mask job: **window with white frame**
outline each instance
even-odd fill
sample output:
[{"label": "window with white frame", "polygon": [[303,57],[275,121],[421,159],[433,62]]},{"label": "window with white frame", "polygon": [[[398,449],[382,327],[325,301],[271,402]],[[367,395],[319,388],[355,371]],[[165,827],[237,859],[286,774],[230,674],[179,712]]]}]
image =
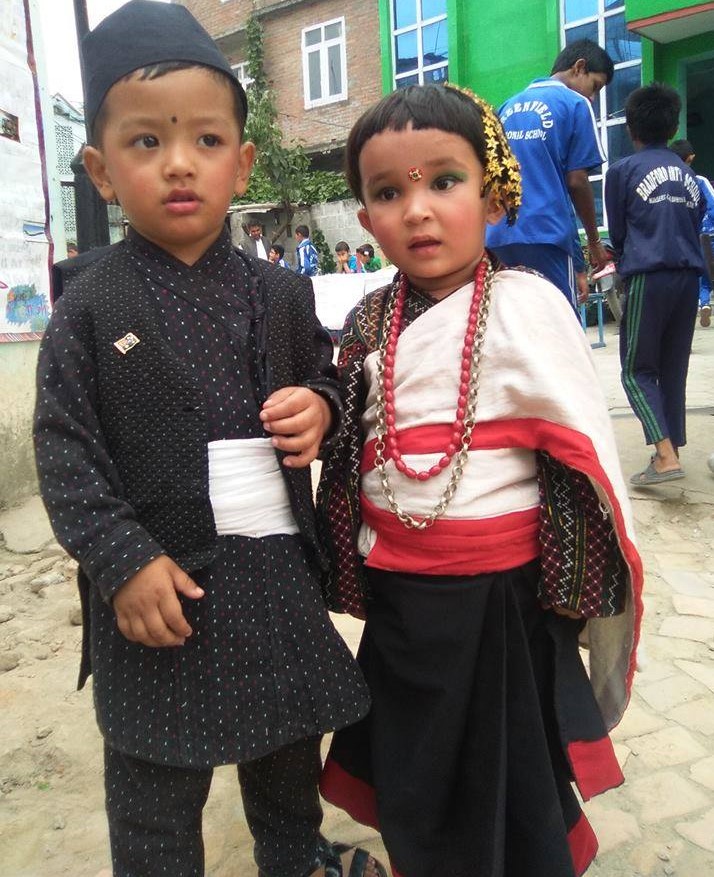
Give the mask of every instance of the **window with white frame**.
[{"label": "window with white frame", "polygon": [[641,63],[642,53],[640,36],[627,29],[625,18],[625,6],[623,0],[561,0],[562,41],[563,47],[583,38],[590,39],[604,47],[614,62],[615,70],[612,82],[600,92],[593,105],[607,159],[600,172],[591,176],[599,225],[603,225],[605,220],[603,202],[603,179],[608,165],[634,151],[625,127],[624,106],[628,95],[641,85]]},{"label": "window with white frame", "polygon": [[338,18],[302,30],[302,55],[305,109],[307,109],[347,99],[346,49],[345,38],[345,18]]},{"label": "window with white frame", "polygon": [[432,82],[445,82],[448,78],[448,53],[447,0],[392,0],[390,5],[391,13],[394,80],[395,88]]},{"label": "window with white frame", "polygon": [[248,70],[248,62],[241,62],[231,65],[231,69],[233,70],[236,77],[244,89],[247,89],[254,81],[250,76]]}]

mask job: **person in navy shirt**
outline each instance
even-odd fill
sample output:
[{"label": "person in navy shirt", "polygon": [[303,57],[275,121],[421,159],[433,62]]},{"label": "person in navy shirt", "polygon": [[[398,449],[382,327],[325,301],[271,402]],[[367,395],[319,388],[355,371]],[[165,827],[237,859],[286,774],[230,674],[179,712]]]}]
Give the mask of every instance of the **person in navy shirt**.
[{"label": "person in navy shirt", "polygon": [[574,308],[577,304],[572,242],[577,232],[576,211],[585,229],[591,263],[600,271],[609,259],[599,236],[592,188],[588,178],[588,169],[600,166],[604,160],[591,101],[613,77],[613,63],[608,53],[591,40],[579,40],[566,47],[555,60],[550,78],[536,79],[523,91],[506,101],[499,111],[511,148],[520,164],[523,182],[523,200],[517,222],[510,227],[503,221],[487,230],[487,244],[506,265],[524,265],[538,270],[561,290]]},{"label": "person in navy shirt", "polygon": [[646,468],[632,476],[630,482],[638,486],[655,484],[685,477],[677,453],[686,442],[685,419],[685,387],[699,293],[699,277],[706,270],[698,236],[705,207],[699,184],[688,166],[666,145],[678,127],[681,99],[672,87],[656,83],[633,91],[625,104],[626,122],[636,153],[611,165],[605,177],[605,198],[610,236],[618,261],[618,272],[627,286],[620,333],[620,354],[623,386],[636,416],[642,423],[646,443],[655,445],[655,453]]}]

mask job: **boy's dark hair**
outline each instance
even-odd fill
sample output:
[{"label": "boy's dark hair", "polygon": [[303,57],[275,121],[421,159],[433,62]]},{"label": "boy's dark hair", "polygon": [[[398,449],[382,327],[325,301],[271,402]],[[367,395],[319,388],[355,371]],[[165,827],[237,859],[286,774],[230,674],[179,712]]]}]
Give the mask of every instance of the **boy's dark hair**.
[{"label": "boy's dark hair", "polygon": [[[240,135],[242,140],[246,120],[244,109],[243,98],[238,81],[233,80],[226,74],[215,68],[189,61],[165,61],[145,66],[124,76],[120,81],[127,81],[139,74],[139,80],[153,80],[172,72],[190,69],[200,69],[208,71],[217,81],[224,82],[231,90],[233,100],[235,117],[239,127]],[[107,104],[105,96],[96,114],[90,132],[92,145],[100,147],[104,129],[107,119]]]},{"label": "boy's dark hair", "polygon": [[586,62],[586,73],[604,73],[608,84],[612,81],[614,73],[614,64],[608,53],[594,41],[587,39],[582,39],[573,42],[564,48],[557,56],[552,67],[551,74],[568,71],[581,57]]},{"label": "boy's dark hair", "polygon": [[370,259],[374,258],[374,248],[369,244],[365,244],[358,248],[358,252]]},{"label": "boy's dark hair", "polygon": [[301,234],[305,238],[309,238],[310,234],[308,226],[302,224],[295,227],[295,232]]},{"label": "boy's dark hair", "polygon": [[684,161],[691,156],[695,155],[695,150],[692,145],[691,142],[685,139],[673,140],[669,145],[669,148],[679,156]]},{"label": "boy's dark hair", "polygon": [[631,138],[644,144],[665,143],[675,134],[678,126],[681,107],[681,98],[675,89],[663,83],[653,83],[635,90],[628,96],[625,106],[625,117]]},{"label": "boy's dark hair", "polygon": [[338,241],[335,246],[335,252],[349,252],[350,248],[349,244],[345,241]]},{"label": "boy's dark hair", "polygon": [[409,86],[391,93],[365,112],[354,125],[348,137],[345,152],[345,174],[351,190],[358,201],[363,202],[362,181],[359,166],[359,157],[367,141],[376,135],[385,131],[402,131],[410,125],[414,130],[437,129],[460,136],[469,142],[483,167],[487,164],[486,145],[481,114],[477,105],[469,96],[455,89],[433,84],[427,84],[422,86]]},{"label": "boy's dark hair", "polygon": [[284,246],[278,243],[271,244],[271,249],[275,251],[278,255],[279,259],[283,259],[285,250]]}]

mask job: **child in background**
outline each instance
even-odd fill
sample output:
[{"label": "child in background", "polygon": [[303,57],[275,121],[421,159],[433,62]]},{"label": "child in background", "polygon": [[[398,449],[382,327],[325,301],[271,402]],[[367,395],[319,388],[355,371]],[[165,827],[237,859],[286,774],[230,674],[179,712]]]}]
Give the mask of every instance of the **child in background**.
[{"label": "child in background", "polygon": [[274,243],[271,247],[268,257],[268,261],[281,267],[288,269],[290,267],[284,257],[284,247],[280,244]]},{"label": "child in background", "polygon": [[42,496],[59,542],[77,559],[85,628],[80,687],[92,671],[97,719],[105,741],[105,784],[114,877],[200,877],[204,872],[202,813],[216,764],[237,763],[246,820],[253,835],[260,877],[323,877],[327,874],[375,877],[385,872],[365,853],[330,844],[319,834],[322,815],[317,788],[321,735],[364,716],[369,702],[359,670],[328,617],[319,586],[325,559],[316,534],[309,465],[338,422],[340,407],[331,359],[332,345],[316,319],[311,283],[234,249],[224,221],[231,197],[245,192],[254,156],[254,145],[242,140],[247,104],[244,92],[210,37],[183,6],[132,0],[104,20],[83,42],[88,85],[85,104],[93,145],[85,149],[85,166],[102,197],[119,201],[131,225],[126,241],[65,263],[64,286],[40,348],[35,436]]},{"label": "child in background", "polygon": [[[702,221],[700,239],[707,271],[700,276],[699,299],[699,319],[701,327],[708,328],[711,323],[711,287],[714,270],[714,191],[709,178],[696,174],[696,178],[703,196],[705,204],[705,211]],[[692,144],[687,140],[673,140],[668,147],[677,154],[690,168],[696,156]]]},{"label": "child in background", "polygon": [[307,276],[315,276],[318,272],[318,255],[317,250],[310,239],[310,234],[308,226],[304,225],[298,225],[295,230],[294,236],[297,243],[296,254],[297,265],[295,270],[297,274]]},{"label": "child in background", "polygon": [[[373,704],[368,718],[335,734],[321,783],[323,796],[381,832],[395,875],[402,877],[570,877],[584,873],[595,854],[597,842],[570,784],[573,779],[585,799],[623,781],[607,732],[623,716],[633,672],[643,575],[608,412],[585,337],[562,293],[548,281],[525,271],[503,269],[484,248],[484,228],[504,216],[513,221],[521,197],[518,169],[494,110],[468,92],[449,86],[425,85],[397,90],[361,116],[347,142],[347,177],[360,204],[359,219],[401,273],[394,283],[366,296],[347,317],[338,360],[345,399],[345,428],[325,460],[318,496],[319,521],[332,562],[328,605],[367,619],[358,658],[370,686]],[[580,633],[590,642],[590,679],[577,651]],[[527,298],[529,321],[512,320]]]},{"label": "child in background", "polygon": [[371,244],[364,244],[356,250],[361,270],[368,273],[376,272],[382,268],[381,260],[375,256],[375,251]]},{"label": "child in background", "polygon": [[625,103],[626,124],[636,152],[609,167],[605,180],[605,197],[610,236],[618,265],[618,272],[625,282],[626,294],[619,337],[622,384],[633,410],[642,425],[646,444],[655,446],[655,451],[645,468],[631,476],[630,483],[640,487],[685,478],[678,451],[686,442],[686,381],[699,295],[699,277],[706,271],[699,238],[705,203],[696,178],[687,165],[666,145],[678,127],[681,99],[673,88],[657,83],[634,90]]},{"label": "child in background", "polygon": [[345,273],[349,274],[356,273],[358,269],[358,265],[356,257],[350,253],[350,249],[349,244],[345,241],[339,241],[335,246],[335,251],[337,258],[337,264],[336,273]]}]

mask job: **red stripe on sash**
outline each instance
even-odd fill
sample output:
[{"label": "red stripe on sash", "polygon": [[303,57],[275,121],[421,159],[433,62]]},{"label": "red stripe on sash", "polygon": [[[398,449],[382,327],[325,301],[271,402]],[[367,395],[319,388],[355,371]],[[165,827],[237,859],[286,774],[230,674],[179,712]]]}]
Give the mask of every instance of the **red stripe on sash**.
[{"label": "red stripe on sash", "polygon": [[[590,437],[572,428],[550,421],[534,418],[520,418],[489,421],[477,424],[472,436],[471,448],[476,449],[495,449],[519,447],[546,451],[556,459],[589,476],[606,492],[612,506],[621,546],[633,578],[635,618],[635,639],[632,645],[627,673],[627,690],[630,691],[635,669],[639,624],[643,609],[641,595],[643,576],[642,562],[636,548],[627,536],[622,511],[609,478],[598,458]],[[436,424],[398,431],[401,453],[439,453],[448,445],[452,429],[450,425]],[[374,440],[365,444],[362,457],[362,472],[374,467]]]},{"label": "red stripe on sash", "polygon": [[[525,419],[514,419],[478,423],[472,435],[470,449],[499,449],[515,447],[522,448],[534,448],[538,446],[534,440],[534,425],[541,421]],[[436,453],[443,454],[444,450],[452,440],[453,426],[446,424],[430,424],[397,431],[401,454],[419,454]],[[376,438],[365,444],[362,456],[361,473],[374,468]],[[385,459],[391,458],[388,448],[385,452]]]},{"label": "red stripe on sash", "polygon": [[479,520],[461,519],[440,519],[424,531],[405,527],[394,514],[380,509],[363,495],[360,496],[363,521],[376,532],[377,538],[365,562],[367,566],[381,569],[435,575],[466,575],[501,571],[521,566],[539,556],[539,508],[535,508]]}]

